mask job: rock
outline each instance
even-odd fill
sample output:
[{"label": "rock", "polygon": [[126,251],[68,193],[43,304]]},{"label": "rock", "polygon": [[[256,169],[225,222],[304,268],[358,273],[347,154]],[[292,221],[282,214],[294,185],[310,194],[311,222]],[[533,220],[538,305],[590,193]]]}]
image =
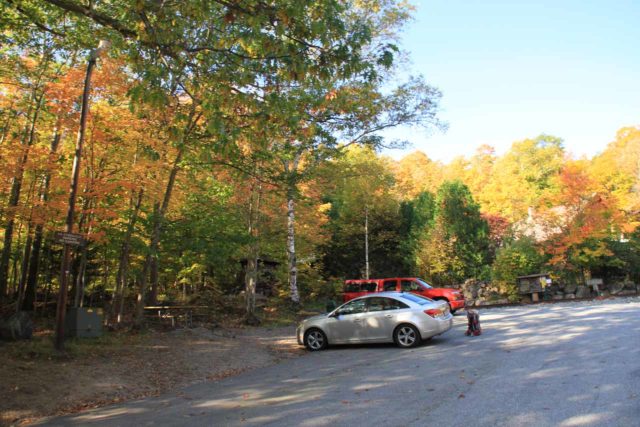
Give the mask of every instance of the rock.
[{"label": "rock", "polygon": [[629,290],[625,289],[621,291],[616,295],[621,296],[631,296],[636,294],[635,290]]},{"label": "rock", "polygon": [[504,298],[500,298],[492,302],[494,304],[508,304],[510,303],[508,299]]},{"label": "rock", "polygon": [[565,299],[575,299],[576,297],[576,295],[572,293],[568,293],[570,294],[565,294]]},{"label": "rock", "polygon": [[560,300],[564,299],[564,295],[562,294],[556,294],[554,295],[553,296],[553,300]]},{"label": "rock", "polygon": [[565,294],[573,294],[576,292],[577,286],[575,283],[567,283],[566,285],[565,283],[564,290]]},{"label": "rock", "polygon": [[624,283],[624,289],[631,290],[636,290],[636,285],[634,282],[628,281]]},{"label": "rock", "polygon": [[591,297],[591,291],[588,287],[584,286],[580,285],[582,286],[578,286],[575,294],[576,298],[587,298]]},{"label": "rock", "polygon": [[521,302],[525,304],[529,304],[532,303],[532,299],[530,295],[523,295],[521,298]]},{"label": "rock", "polygon": [[616,295],[622,291],[624,287],[624,283],[618,282],[613,282],[615,283],[610,283],[608,286],[609,291],[611,295]]},{"label": "rock", "polygon": [[33,329],[33,324],[27,312],[21,311],[0,322],[0,339],[10,341],[14,341],[24,339],[29,339],[32,337]]}]

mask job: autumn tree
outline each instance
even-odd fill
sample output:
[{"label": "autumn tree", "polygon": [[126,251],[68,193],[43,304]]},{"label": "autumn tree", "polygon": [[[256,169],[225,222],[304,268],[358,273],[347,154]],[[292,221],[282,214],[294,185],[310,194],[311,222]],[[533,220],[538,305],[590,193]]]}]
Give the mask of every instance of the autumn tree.
[{"label": "autumn tree", "polygon": [[444,166],[439,162],[431,160],[427,155],[419,150],[404,157],[394,165],[397,192],[401,198],[410,199],[417,197],[420,193],[425,192],[435,193],[443,181],[443,170]]},{"label": "autumn tree", "polygon": [[542,196],[557,191],[554,187],[555,178],[562,168],[565,160],[565,154],[561,139],[546,135],[542,135],[536,138],[515,142],[507,153],[493,163],[493,174],[477,197],[483,202],[483,211],[500,215],[512,222],[519,221],[525,218],[530,207],[537,208],[540,204]]},{"label": "autumn tree", "polygon": [[371,277],[400,274],[402,269],[402,261],[400,249],[400,233],[401,219],[399,211],[399,204],[392,192],[394,181],[390,166],[392,161],[377,156],[371,147],[351,146],[341,157],[325,167],[322,173],[331,175],[331,186],[322,197],[330,206],[327,228],[331,234],[331,239],[320,249],[323,253],[323,266],[328,277],[339,277],[358,278],[366,276],[368,259]]},{"label": "autumn tree", "polygon": [[549,238],[545,243],[545,251],[551,255],[550,264],[570,270],[582,269],[587,267],[598,258],[609,253],[604,238],[618,231],[621,217],[617,211],[614,197],[609,194],[597,191],[596,183],[588,173],[586,161],[574,161],[566,164],[556,182],[560,192],[546,200],[549,207],[543,214]]},{"label": "autumn tree", "polygon": [[416,265],[417,259],[417,254],[422,251],[421,245],[425,244],[428,235],[434,224],[435,206],[435,198],[433,194],[429,192],[423,191],[414,199],[401,202],[400,209],[402,217],[402,226],[400,231],[401,241],[402,259],[406,269],[406,274],[419,275],[420,273]]},{"label": "autumn tree", "polygon": [[443,183],[436,196],[435,211],[433,227],[425,235],[417,254],[417,260],[418,268],[422,275],[438,284],[455,284],[469,277],[478,277],[482,272],[482,266],[486,264],[489,232],[487,223],[481,216],[478,204],[474,200],[468,188],[459,181]]}]

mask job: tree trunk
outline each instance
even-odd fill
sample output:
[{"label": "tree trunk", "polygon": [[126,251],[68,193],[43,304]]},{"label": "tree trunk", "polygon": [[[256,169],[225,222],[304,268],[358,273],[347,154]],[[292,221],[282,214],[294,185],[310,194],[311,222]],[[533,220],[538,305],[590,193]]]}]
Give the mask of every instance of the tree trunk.
[{"label": "tree trunk", "polygon": [[300,303],[300,299],[297,282],[297,263],[295,245],[295,198],[297,191],[297,176],[299,163],[303,152],[297,152],[291,162],[287,161],[283,161],[284,171],[288,178],[286,195],[287,197],[287,237],[288,275],[291,301],[296,305]]},{"label": "tree trunk", "polygon": [[133,210],[129,219],[125,236],[122,243],[121,252],[116,280],[116,288],[112,299],[111,316],[113,318],[117,312],[116,322],[120,323],[122,319],[124,304],[124,291],[126,286],[128,275],[129,262],[130,244],[143,197],[144,190],[142,187],[138,192],[135,202],[132,197],[132,204]]},{"label": "tree trunk", "polygon": [[147,278],[149,270],[151,263],[151,256],[152,255],[148,254],[145,259],[142,272],[138,284],[138,293],[136,301],[136,309],[134,319],[134,326],[138,328],[142,327],[144,320],[144,310],[146,295],[147,282]]},{"label": "tree trunk", "polygon": [[[259,244],[259,236],[258,232],[261,195],[261,186],[259,183],[251,186],[248,221],[248,233],[252,240],[250,244],[245,274],[245,298],[246,320],[247,324],[255,324],[260,323],[255,314],[256,291],[258,272]],[[257,192],[255,187],[257,185]]]},{"label": "tree trunk", "polygon": [[[33,310],[37,291],[37,284],[41,250],[44,228],[43,224],[37,224],[35,229],[32,248],[29,263],[29,267],[24,298],[22,306],[22,310],[29,311]],[[50,149],[50,161],[56,153],[63,134],[60,125],[60,119],[59,117]],[[48,200],[48,194],[51,178],[51,174],[48,170],[44,176],[44,182],[41,190],[40,197],[41,202],[46,203]]]},{"label": "tree trunk", "polygon": [[[146,257],[136,303],[136,315],[135,323],[138,327],[142,325],[143,320],[145,299],[147,282],[147,276],[152,268],[156,269],[153,279],[152,288],[152,294],[150,300],[151,305],[156,303],[158,281],[157,272],[157,255],[161,233],[163,220],[168,208],[177,175],[184,150],[184,147],[180,147],[177,155],[170,172],[163,200],[162,205],[156,204],[154,208],[154,219],[151,240],[149,247],[149,252]],[[156,263],[154,267],[154,260]]]},{"label": "tree trunk", "polygon": [[294,199],[294,192],[291,188],[287,193],[287,244],[288,264],[289,276],[290,298],[295,304],[299,304],[300,300],[297,283],[297,266],[295,246],[295,222]]},{"label": "tree trunk", "polygon": [[365,206],[365,279],[369,280],[370,276],[369,255],[369,238],[368,215],[368,208],[369,207]]},{"label": "tree trunk", "polygon": [[21,269],[21,275],[19,283],[18,292],[18,300],[16,306],[18,312],[21,308],[24,297],[28,270],[28,266],[32,244],[31,224],[30,223],[27,232],[27,238],[25,243]]},{"label": "tree trunk", "polygon": [[42,103],[43,95],[36,97],[34,93],[35,103],[35,110],[31,121],[25,132],[22,143],[23,149],[24,150],[19,160],[18,168],[12,182],[10,194],[7,208],[7,220],[5,228],[4,241],[2,252],[0,254],[0,305],[6,296],[8,280],[9,265],[12,243],[15,215],[15,209],[19,203],[22,184],[24,173],[24,169],[28,159],[30,148],[35,138],[35,129]]},{"label": "tree trunk", "polygon": [[[74,220],[76,196],[79,178],[84,138],[89,107],[89,98],[92,74],[98,57],[102,50],[103,50],[109,45],[101,41],[97,49],[91,52],[88,62],[84,85],[80,116],[80,121],[74,156],[74,160],[72,170],[72,177],[69,195],[69,202],[66,221],[65,232],[70,233],[73,231],[73,224]],[[71,251],[70,245],[64,244],[61,272],[60,290],[57,303],[56,320],[55,348],[59,351],[64,350],[64,328],[66,311]]]},{"label": "tree trunk", "polygon": [[78,265],[76,278],[75,279],[74,306],[75,307],[82,307],[84,299],[84,291],[86,283],[85,281],[85,277],[87,261],[87,241],[82,248],[80,261]]}]

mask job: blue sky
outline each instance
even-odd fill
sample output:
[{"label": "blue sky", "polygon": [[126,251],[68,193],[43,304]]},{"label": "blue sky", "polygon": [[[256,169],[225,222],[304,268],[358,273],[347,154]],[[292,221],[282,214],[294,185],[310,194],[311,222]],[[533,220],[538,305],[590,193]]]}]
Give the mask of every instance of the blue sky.
[{"label": "blue sky", "polygon": [[424,74],[429,83],[443,91],[441,118],[450,123],[446,134],[428,134],[412,129],[398,129],[393,134],[407,138],[413,145],[407,149],[385,152],[396,159],[417,149],[425,152],[430,158],[447,162],[457,155],[471,156],[481,144],[493,145],[500,155],[515,141],[545,133],[564,138],[566,150],[576,156],[591,156],[603,150],[622,126],[640,125],[640,0],[583,1],[545,0],[534,1],[414,0],[417,9],[414,20],[402,34],[402,47],[409,52],[412,74]]}]

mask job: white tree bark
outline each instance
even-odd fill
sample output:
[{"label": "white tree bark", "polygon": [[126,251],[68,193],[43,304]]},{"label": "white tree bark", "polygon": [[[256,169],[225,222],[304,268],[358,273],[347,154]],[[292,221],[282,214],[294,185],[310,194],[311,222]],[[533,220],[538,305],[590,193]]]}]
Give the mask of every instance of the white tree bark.
[{"label": "white tree bark", "polygon": [[297,284],[297,266],[295,246],[295,206],[294,202],[293,191],[288,191],[287,210],[287,247],[288,259],[289,279],[289,283],[291,300],[296,303],[300,303],[300,299]]},{"label": "white tree bark", "polygon": [[245,275],[245,302],[247,321],[255,321],[256,290],[258,271],[259,245],[258,229],[261,195],[261,186],[258,182],[257,184],[252,185],[249,205],[248,226],[248,232],[253,240],[250,244]]},{"label": "white tree bark", "polygon": [[370,276],[369,255],[369,243],[368,245],[369,240],[368,219],[368,208],[369,207],[365,206],[365,279],[369,280]]}]

